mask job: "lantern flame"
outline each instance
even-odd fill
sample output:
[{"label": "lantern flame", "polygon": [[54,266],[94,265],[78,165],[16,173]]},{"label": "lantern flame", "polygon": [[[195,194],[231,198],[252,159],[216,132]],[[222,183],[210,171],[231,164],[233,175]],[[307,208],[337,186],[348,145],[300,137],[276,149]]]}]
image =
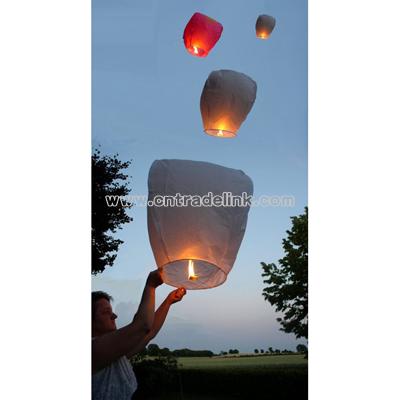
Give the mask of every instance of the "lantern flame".
[{"label": "lantern flame", "polygon": [[219,130],[217,134],[219,136],[223,136],[223,134],[222,130]]},{"label": "lantern flame", "polygon": [[194,268],[194,264],[192,260],[189,260],[188,263],[188,279],[191,280],[197,280],[198,278],[198,277],[195,273]]},{"label": "lantern flame", "polygon": [[194,52],[196,54],[198,54],[198,50],[196,46],[193,46]]}]

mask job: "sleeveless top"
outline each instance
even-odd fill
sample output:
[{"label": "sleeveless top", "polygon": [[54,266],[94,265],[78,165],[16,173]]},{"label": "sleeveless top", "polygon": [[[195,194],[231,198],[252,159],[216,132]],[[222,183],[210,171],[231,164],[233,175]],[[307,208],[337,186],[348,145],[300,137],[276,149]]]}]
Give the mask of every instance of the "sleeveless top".
[{"label": "sleeveless top", "polygon": [[123,356],[108,366],[99,371],[92,376],[92,400],[130,400],[137,387],[137,381],[131,365],[126,356]]}]

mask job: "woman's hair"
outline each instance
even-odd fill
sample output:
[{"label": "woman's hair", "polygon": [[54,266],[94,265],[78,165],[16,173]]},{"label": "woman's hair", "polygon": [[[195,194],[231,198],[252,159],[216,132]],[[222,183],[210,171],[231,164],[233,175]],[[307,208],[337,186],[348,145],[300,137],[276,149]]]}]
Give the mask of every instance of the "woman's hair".
[{"label": "woman's hair", "polygon": [[113,299],[112,296],[102,291],[95,291],[91,293],[92,297],[92,320],[94,319],[95,311],[95,306],[97,301],[101,299],[105,299],[109,302],[114,300]]}]

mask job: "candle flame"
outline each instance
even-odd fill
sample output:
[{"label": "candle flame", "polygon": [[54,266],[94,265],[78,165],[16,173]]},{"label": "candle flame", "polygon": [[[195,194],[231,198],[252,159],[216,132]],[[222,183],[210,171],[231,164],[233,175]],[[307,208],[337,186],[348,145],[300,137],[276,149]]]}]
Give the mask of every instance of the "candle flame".
[{"label": "candle flame", "polygon": [[193,46],[194,52],[196,54],[198,54],[198,50],[196,46]]},{"label": "candle flame", "polygon": [[189,260],[188,263],[188,279],[191,280],[197,280],[198,278],[198,277],[195,273],[194,268],[194,264],[192,260]]},{"label": "candle flame", "polygon": [[219,136],[223,136],[223,134],[222,130],[219,130],[217,134]]}]

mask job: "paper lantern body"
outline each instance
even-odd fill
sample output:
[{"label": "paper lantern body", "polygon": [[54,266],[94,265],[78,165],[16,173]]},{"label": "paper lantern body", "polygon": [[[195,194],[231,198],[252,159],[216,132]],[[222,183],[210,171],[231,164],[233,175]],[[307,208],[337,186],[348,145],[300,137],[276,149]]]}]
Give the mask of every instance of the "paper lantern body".
[{"label": "paper lantern body", "polygon": [[[235,261],[246,227],[249,205],[232,207],[222,206],[198,206],[193,202],[181,207],[173,206],[148,206],[147,210],[149,238],[157,266],[163,269],[163,278],[167,284],[188,289],[205,289],[221,285],[226,279]],[[205,162],[181,160],[156,160],[151,166],[148,179],[149,201],[155,201],[163,196],[174,196],[178,193],[182,196],[192,196],[192,199],[203,197],[205,204],[211,204],[208,199],[215,195],[225,196],[223,192],[230,192],[234,196],[241,196],[246,192],[250,197],[254,191],[251,179],[241,171]],[[189,277],[190,264],[194,270]]]},{"label": "paper lantern body", "polygon": [[268,39],[272,32],[275,26],[276,22],[275,18],[271,16],[267,15],[260,15],[257,20],[256,23],[256,36],[261,39]]},{"label": "paper lantern body", "polygon": [[206,57],[210,51],[218,41],[222,33],[223,27],[220,23],[205,15],[200,13],[194,13],[185,28],[183,36],[185,46],[188,52],[193,55],[199,57]]},{"label": "paper lantern body", "polygon": [[235,137],[238,130],[250,111],[256,98],[257,86],[256,82],[246,75],[232,70],[220,70],[218,71],[213,71],[209,76],[205,84],[201,95],[200,106],[204,130],[208,135],[224,138]]}]

